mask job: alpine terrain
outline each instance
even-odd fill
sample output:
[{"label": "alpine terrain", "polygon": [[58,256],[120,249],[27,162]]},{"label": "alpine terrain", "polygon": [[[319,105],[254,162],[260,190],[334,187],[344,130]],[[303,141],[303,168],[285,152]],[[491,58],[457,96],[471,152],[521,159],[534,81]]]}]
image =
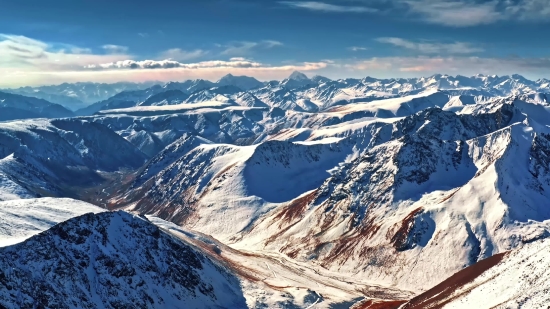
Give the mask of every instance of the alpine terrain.
[{"label": "alpine terrain", "polygon": [[265,81],[229,74],[216,81],[200,79],[163,83],[74,84],[9,90],[0,94],[0,308],[544,308],[550,300],[548,271],[550,226],[550,80],[531,80],[519,75],[434,76],[418,78],[372,79],[334,79],[295,72],[283,80]]}]

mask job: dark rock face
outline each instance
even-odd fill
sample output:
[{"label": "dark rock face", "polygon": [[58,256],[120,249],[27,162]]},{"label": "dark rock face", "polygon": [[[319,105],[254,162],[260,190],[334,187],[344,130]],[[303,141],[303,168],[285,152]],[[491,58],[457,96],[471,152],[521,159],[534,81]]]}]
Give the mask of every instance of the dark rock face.
[{"label": "dark rock face", "polygon": [[226,306],[233,308],[247,308],[237,279],[221,267],[213,263],[202,254],[147,221],[124,212],[87,214],[59,224],[44,232],[20,244],[0,249],[0,307],[5,308],[215,308]]},{"label": "dark rock face", "polygon": [[529,171],[534,177],[538,177],[543,174],[548,174],[550,171],[550,134],[540,133],[542,134],[536,134],[533,140],[532,146],[530,150],[530,158]]}]

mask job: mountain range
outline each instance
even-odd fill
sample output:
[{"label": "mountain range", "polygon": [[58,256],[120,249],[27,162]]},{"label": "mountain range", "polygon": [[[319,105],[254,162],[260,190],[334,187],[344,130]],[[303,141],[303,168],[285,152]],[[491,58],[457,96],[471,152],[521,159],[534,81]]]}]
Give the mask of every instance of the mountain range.
[{"label": "mountain range", "polygon": [[434,89],[445,90],[452,90],[481,97],[505,96],[527,94],[546,93],[550,91],[550,81],[546,79],[529,80],[520,75],[502,76],[495,75],[455,76],[437,74],[429,77],[401,79],[379,79],[368,77],[361,79],[345,79],[333,80],[320,76],[309,78],[303,73],[293,72],[289,77],[281,81],[261,82],[252,77],[227,75],[216,82],[205,80],[190,80],[183,82],[171,82],[164,84],[152,82],[138,84],[134,83],[122,83],[108,84],[86,83],[63,84],[55,86],[29,87],[2,90],[5,92],[43,99],[53,103],[59,104],[81,116],[90,115],[102,110],[139,106],[162,105],[169,105],[185,103],[195,103],[214,99],[230,101],[235,104],[247,106],[267,106],[293,110],[314,112],[335,106],[358,101],[367,101],[382,98],[400,97]]},{"label": "mountain range", "polygon": [[153,86],[156,82],[137,83],[121,82],[112,84],[85,82],[79,82],[77,83],[64,83],[59,85],[55,85],[35,87],[23,87],[11,89],[5,89],[0,91],[43,99],[54,103],[62,105],[71,110],[79,109],[96,102],[106,99],[123,91],[128,91],[144,89]]},{"label": "mountain range", "polygon": [[[520,76],[459,76],[437,75],[426,78],[396,79],[331,79],[296,72],[282,81],[261,82],[249,77],[228,75],[215,83],[203,80],[170,83],[120,92],[72,114],[29,117],[0,123],[0,212],[5,219],[0,222],[0,304],[7,308],[78,308],[163,307],[218,308],[538,308],[548,302],[546,264],[550,229],[550,84],[549,80],[530,81]],[[8,94],[10,107],[49,106],[40,99]]]}]

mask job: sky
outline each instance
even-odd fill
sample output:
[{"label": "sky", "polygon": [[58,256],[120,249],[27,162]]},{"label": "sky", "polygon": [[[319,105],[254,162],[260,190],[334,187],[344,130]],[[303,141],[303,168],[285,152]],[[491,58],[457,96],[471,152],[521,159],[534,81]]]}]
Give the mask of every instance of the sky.
[{"label": "sky", "polygon": [[363,77],[369,76],[381,78],[430,76],[437,73],[455,75],[493,74],[502,75],[518,73],[532,79],[550,78],[550,0],[348,0],[304,1],[246,0],[158,0],[154,1],[104,0],[84,1],[64,0],[0,0],[0,88],[30,86],[82,81],[106,82],[129,81],[176,81],[199,78],[215,80],[226,74],[253,76],[261,80],[283,79],[296,69],[308,75],[322,75],[330,78]]}]

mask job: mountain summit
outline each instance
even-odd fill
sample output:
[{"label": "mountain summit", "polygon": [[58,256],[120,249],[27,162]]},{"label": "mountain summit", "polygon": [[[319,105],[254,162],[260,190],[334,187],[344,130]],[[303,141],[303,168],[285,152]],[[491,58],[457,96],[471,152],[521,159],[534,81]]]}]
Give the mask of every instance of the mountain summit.
[{"label": "mountain summit", "polygon": [[288,79],[293,80],[300,81],[309,80],[309,78],[304,74],[298,71],[294,71],[288,78]]},{"label": "mountain summit", "polygon": [[247,91],[253,89],[262,87],[263,83],[252,77],[244,76],[235,76],[231,74],[228,74],[224,76],[219,80],[215,83],[219,86],[235,86],[243,90]]}]

